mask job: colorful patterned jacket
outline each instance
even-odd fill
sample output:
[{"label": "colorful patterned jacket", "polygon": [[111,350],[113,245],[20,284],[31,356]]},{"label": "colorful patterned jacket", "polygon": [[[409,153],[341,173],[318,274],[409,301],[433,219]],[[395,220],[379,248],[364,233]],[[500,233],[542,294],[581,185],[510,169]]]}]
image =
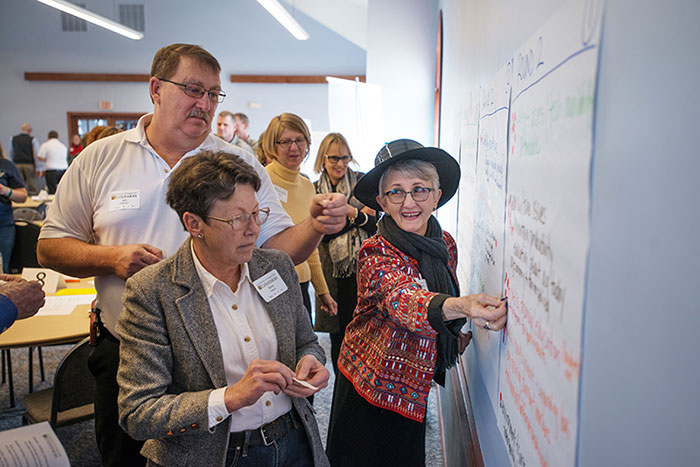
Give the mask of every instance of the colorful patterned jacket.
[{"label": "colorful patterned jacket", "polygon": [[[428,322],[428,310],[434,298],[441,304],[447,296],[423,289],[417,261],[396,248],[380,235],[375,235],[364,242],[359,253],[357,278],[358,282],[358,304],[353,316],[353,320],[347,327],[338,362],[340,370],[353,385],[358,393],[373,405],[396,412],[408,418],[421,422],[425,417],[428,395],[435,369],[436,355],[436,332]],[[457,250],[455,242],[451,235],[443,231],[443,238],[447,246],[450,258],[448,266],[456,282]]]}]

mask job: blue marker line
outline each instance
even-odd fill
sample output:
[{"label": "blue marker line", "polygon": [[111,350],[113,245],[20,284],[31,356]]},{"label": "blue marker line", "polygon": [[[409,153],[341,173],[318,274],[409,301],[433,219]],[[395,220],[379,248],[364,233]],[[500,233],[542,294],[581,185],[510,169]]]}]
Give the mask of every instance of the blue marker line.
[{"label": "blue marker line", "polygon": [[597,45],[593,44],[585,47],[578,51],[572,54],[550,70],[534,82],[519,92],[513,100],[514,103],[524,92],[528,90],[547,76],[552,73],[560,67],[565,63],[576,56],[588,50],[596,47]]},{"label": "blue marker line", "polygon": [[497,113],[503,110],[508,110],[508,106],[503,106],[505,107],[502,107],[493,111],[493,112],[486,114],[480,117],[480,120],[484,118],[492,116]]}]

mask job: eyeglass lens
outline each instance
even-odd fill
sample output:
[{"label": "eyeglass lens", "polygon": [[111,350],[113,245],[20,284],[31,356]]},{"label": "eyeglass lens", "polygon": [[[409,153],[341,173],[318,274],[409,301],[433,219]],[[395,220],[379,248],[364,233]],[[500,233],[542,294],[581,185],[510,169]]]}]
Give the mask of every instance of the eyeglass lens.
[{"label": "eyeglass lens", "polygon": [[346,164],[348,163],[352,160],[352,156],[348,155],[342,156],[330,156],[326,155],[327,159],[334,165],[339,163],[340,162],[344,163],[342,164]]},{"label": "eyeglass lens", "polygon": [[306,146],[306,139],[302,138],[297,138],[299,139],[291,140],[285,140],[277,141],[277,144],[286,149],[290,148],[293,142],[296,144],[298,148],[301,148]]},{"label": "eyeglass lens", "polygon": [[392,190],[385,193],[391,202],[395,204],[403,203],[405,200],[407,195],[410,194],[415,202],[421,202],[427,200],[432,189],[424,187],[418,187],[411,191],[397,190]]}]

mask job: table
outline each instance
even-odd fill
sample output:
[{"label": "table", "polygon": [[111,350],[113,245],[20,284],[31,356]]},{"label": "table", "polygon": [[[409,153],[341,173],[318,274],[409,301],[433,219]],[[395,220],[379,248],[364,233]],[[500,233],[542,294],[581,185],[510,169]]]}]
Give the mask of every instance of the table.
[{"label": "table", "polygon": [[13,200],[12,205],[13,209],[20,208],[37,208],[45,204],[48,204],[52,202],[54,198],[54,195],[49,195],[49,200],[34,200],[31,195],[27,197],[27,200],[21,203],[15,202]]},{"label": "table", "polygon": [[[0,335],[0,349],[7,361],[8,379],[10,394],[10,404],[14,407],[14,393],[10,355],[10,349],[30,347],[29,368],[31,389],[33,373],[31,356],[33,347],[73,343],[77,342],[89,335],[89,305],[78,305],[70,315],[58,315],[38,316],[16,321],[10,328]],[[78,288],[91,287],[87,279],[83,279],[79,282],[67,284],[72,288]]]}]

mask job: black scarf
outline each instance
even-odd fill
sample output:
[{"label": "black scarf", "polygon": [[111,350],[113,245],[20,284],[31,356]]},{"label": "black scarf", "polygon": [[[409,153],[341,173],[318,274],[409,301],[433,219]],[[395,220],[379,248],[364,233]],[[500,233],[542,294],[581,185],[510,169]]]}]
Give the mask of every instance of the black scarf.
[{"label": "black scarf", "polygon": [[[384,215],[378,223],[378,233],[401,251],[417,260],[420,272],[427,283],[428,290],[454,296],[459,296],[459,288],[453,279],[448,267],[449,255],[447,248],[442,236],[442,230],[438,221],[433,215],[429,218],[425,236],[403,231],[390,216]],[[455,364],[459,355],[458,340],[459,332],[467,319],[457,319],[445,323],[445,329],[437,334],[437,355],[435,371],[435,378],[437,382],[444,381],[444,372]]]}]

